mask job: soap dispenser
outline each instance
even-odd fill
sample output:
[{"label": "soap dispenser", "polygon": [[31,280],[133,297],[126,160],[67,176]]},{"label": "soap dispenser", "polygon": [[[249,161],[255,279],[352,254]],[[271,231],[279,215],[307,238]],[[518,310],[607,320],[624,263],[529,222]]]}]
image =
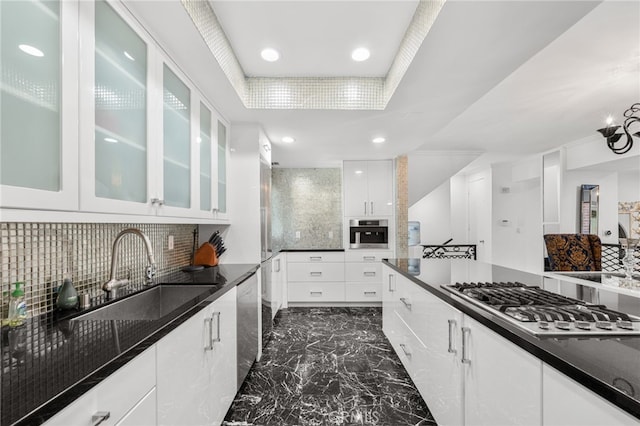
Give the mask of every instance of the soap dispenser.
[{"label": "soap dispenser", "polygon": [[71,278],[64,278],[62,286],[59,288],[56,303],[57,308],[62,310],[73,309],[77,308],[79,299],[77,292],[73,285]]},{"label": "soap dispenser", "polygon": [[21,325],[25,323],[26,319],[26,313],[27,309],[24,295],[23,282],[15,282],[15,290],[11,294],[8,317],[10,327],[16,327]]}]

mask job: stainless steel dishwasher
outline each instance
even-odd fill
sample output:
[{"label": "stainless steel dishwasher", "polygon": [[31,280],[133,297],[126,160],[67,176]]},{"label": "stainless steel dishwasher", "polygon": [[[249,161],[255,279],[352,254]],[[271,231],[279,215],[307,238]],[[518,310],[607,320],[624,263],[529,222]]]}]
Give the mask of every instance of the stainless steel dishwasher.
[{"label": "stainless steel dishwasher", "polygon": [[237,378],[237,387],[240,388],[250,369],[257,357],[258,351],[258,337],[259,333],[258,324],[258,283],[257,274],[254,274],[237,287]]}]

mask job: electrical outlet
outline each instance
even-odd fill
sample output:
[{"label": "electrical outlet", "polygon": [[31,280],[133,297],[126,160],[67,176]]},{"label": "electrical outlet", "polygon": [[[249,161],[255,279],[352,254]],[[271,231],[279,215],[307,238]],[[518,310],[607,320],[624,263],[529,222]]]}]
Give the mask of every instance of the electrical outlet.
[{"label": "electrical outlet", "polygon": [[168,250],[173,250],[174,248],[174,237],[173,235],[169,235],[168,238]]},{"label": "electrical outlet", "polygon": [[295,234],[295,238],[299,240],[301,238],[301,234],[300,231],[296,231]]}]

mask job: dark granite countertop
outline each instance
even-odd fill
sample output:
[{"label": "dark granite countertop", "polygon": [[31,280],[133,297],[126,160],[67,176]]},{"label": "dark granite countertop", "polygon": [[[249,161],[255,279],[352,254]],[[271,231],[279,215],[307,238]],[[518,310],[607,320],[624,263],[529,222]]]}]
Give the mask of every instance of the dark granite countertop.
[{"label": "dark granite countertop", "polygon": [[[158,320],[108,320],[74,321],[75,317],[96,309],[102,305],[60,316],[59,312],[28,319],[26,325],[13,329],[3,326],[1,344],[2,356],[1,385],[2,394],[0,425],[38,425],[43,423],[184,322],[235,286],[241,283],[257,271],[259,265],[243,264],[222,265],[191,273],[177,272],[156,278],[154,284],[202,285],[203,291],[201,295],[187,302],[169,314]],[[15,345],[20,340],[22,345]]]},{"label": "dark granite countertop", "polygon": [[599,302],[613,309],[640,316],[640,297],[612,292],[605,287],[600,289],[591,285],[582,285],[576,280],[568,281],[558,277],[547,277],[471,260],[424,259],[390,259],[384,263],[436,296],[494,331],[632,415],[640,419],[640,336],[608,337],[537,337],[526,333],[515,326],[450,294],[439,286],[459,282],[486,281],[518,281],[524,284],[539,287],[574,298],[593,303]]}]

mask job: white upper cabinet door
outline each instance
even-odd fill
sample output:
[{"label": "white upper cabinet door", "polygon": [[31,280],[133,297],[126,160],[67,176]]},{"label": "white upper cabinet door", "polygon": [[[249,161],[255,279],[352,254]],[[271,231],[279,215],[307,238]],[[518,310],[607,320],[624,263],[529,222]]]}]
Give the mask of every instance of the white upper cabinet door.
[{"label": "white upper cabinet door", "polygon": [[345,161],[343,164],[343,182],[344,204],[344,216],[351,217],[360,217],[367,216],[369,212],[368,182],[367,161]]},{"label": "white upper cabinet door", "polygon": [[217,181],[217,176],[214,181],[213,153],[212,151],[213,145],[213,137],[212,114],[210,110],[204,103],[200,102],[200,110],[199,135],[197,141],[200,166],[199,175],[199,189],[200,193],[199,202],[199,208],[201,212],[204,212],[211,217],[212,211],[213,183]]},{"label": "white upper cabinet door", "polygon": [[0,90],[0,130],[0,208],[25,208],[59,210],[78,210],[78,130],[77,126],[78,72],[78,4],[74,2],[44,1],[1,1],[0,6],[0,28],[2,72]]},{"label": "white upper cabinet door", "polygon": [[382,160],[378,161],[343,161],[343,170],[344,217],[352,217],[393,216],[394,212],[393,177],[393,162],[389,160]]},{"label": "white upper cabinet door", "polygon": [[369,205],[369,216],[392,216],[394,212],[393,169],[393,164],[391,160],[384,160],[380,161],[368,161],[368,183]]},{"label": "white upper cabinet door", "polygon": [[80,208],[85,211],[137,214],[154,214],[154,208],[150,198],[150,184],[154,181],[153,168],[153,151],[149,145],[153,130],[149,114],[153,100],[149,88],[149,81],[153,79],[153,50],[149,48],[150,40],[143,36],[144,32],[120,4],[99,0],[95,2],[80,2],[81,43],[80,104]]},{"label": "white upper cabinet door", "polygon": [[227,205],[228,195],[227,172],[227,168],[229,164],[229,128],[228,124],[217,118],[216,133],[217,131],[217,150],[216,154],[217,168],[217,184],[214,191],[214,219],[228,219],[228,209]]}]

